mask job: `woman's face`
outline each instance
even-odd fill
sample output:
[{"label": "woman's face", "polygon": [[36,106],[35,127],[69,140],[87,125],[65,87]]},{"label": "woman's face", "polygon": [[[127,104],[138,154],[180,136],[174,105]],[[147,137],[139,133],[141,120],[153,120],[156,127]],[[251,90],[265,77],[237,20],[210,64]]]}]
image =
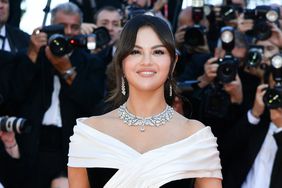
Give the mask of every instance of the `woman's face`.
[{"label": "woman's face", "polygon": [[171,58],[169,52],[162,43],[152,28],[148,27],[141,27],[138,31],[134,48],[131,52],[123,61],[123,71],[129,85],[129,90],[142,91],[150,92],[158,90],[163,90],[164,84],[168,77],[169,72],[171,63]]}]

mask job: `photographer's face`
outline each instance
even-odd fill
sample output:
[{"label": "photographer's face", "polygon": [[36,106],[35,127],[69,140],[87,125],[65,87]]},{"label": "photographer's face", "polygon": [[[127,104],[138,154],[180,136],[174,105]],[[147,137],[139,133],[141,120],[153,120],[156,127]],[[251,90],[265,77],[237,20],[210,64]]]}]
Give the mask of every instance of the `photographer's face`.
[{"label": "photographer's face", "polygon": [[264,50],[262,63],[268,65],[270,65],[270,60],[272,56],[278,53],[279,53],[279,47],[278,47],[274,44],[267,40],[263,40],[265,41],[259,41],[255,44],[258,45],[260,45],[264,47]]},{"label": "photographer's face", "polygon": [[96,25],[99,27],[106,27],[108,30],[112,40],[111,39],[111,44],[115,42],[119,37],[121,29],[121,19],[122,19],[120,14],[116,11],[112,11],[104,10],[105,11],[101,11],[97,17],[97,20]]},{"label": "photographer's face", "polygon": [[52,24],[60,24],[64,25],[64,29],[65,35],[71,37],[80,34],[80,31],[81,19],[79,14],[68,14],[62,11],[58,11],[54,18],[52,20]]},{"label": "photographer's face", "polygon": [[9,0],[0,0],[0,27],[5,24],[6,24],[7,21],[9,16]]}]

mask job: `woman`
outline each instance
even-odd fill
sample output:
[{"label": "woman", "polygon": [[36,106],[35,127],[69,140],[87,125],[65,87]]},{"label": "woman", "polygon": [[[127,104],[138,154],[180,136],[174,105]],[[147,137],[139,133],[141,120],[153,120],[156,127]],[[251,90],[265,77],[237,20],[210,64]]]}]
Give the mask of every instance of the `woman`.
[{"label": "woman", "polygon": [[[82,118],[77,120],[77,125],[74,129],[74,134],[71,138],[69,157],[69,182],[71,188],[98,187],[114,188],[173,187],[178,187],[174,183],[185,182],[190,178],[196,178],[195,187],[200,188],[210,187],[217,188],[221,187],[221,169],[216,140],[209,128],[197,121],[187,119],[173,110],[167,103],[168,99],[174,96],[172,74],[177,58],[173,36],[166,22],[157,17],[141,15],[129,21],[122,32],[115,56],[114,63],[116,75],[117,86],[111,98],[120,107],[104,115],[98,117]],[[185,188],[190,185],[184,183]]]}]

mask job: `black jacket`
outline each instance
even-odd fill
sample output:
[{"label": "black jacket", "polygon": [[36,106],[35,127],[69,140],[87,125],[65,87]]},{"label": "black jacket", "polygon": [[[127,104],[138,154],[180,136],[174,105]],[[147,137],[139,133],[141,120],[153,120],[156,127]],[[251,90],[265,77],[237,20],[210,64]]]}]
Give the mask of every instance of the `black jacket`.
[{"label": "black jacket", "polygon": [[[16,68],[16,73],[12,83],[12,88],[14,95],[14,101],[17,105],[17,114],[22,117],[28,119],[32,125],[32,129],[31,133],[24,135],[21,141],[23,144],[24,150],[24,154],[28,160],[28,166],[34,167],[37,163],[37,156],[39,149],[39,144],[43,118],[44,114],[50,106],[53,89],[53,79],[54,75],[59,75],[61,87],[59,95],[60,110],[62,121],[62,134],[61,143],[63,152],[64,164],[61,165],[66,167],[69,141],[69,137],[73,134],[73,128],[76,123],[76,118],[95,115],[98,110],[94,107],[104,98],[104,73],[105,71],[100,59],[95,56],[90,55],[82,50],[76,49],[70,57],[72,65],[76,67],[77,74],[71,86],[69,86],[58,72],[53,67],[46,57],[42,50],[39,55],[36,64],[32,63],[26,56],[22,56],[21,61]],[[35,173],[34,172],[33,168],[27,168],[29,174]]]},{"label": "black jacket", "polygon": [[251,169],[254,162],[261,148],[264,141],[269,128],[270,122],[269,114],[265,113],[258,125],[254,125],[248,122],[247,115],[244,116],[230,132],[226,136],[226,140],[225,149],[226,153],[229,153],[229,160],[230,162],[228,167],[225,171],[223,181],[223,187],[230,188],[240,188],[247,176],[250,169]]}]

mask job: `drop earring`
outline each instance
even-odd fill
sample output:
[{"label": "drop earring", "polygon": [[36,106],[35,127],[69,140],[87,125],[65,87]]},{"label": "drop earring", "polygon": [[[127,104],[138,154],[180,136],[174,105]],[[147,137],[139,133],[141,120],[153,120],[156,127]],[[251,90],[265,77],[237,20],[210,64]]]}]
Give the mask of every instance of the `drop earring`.
[{"label": "drop earring", "polygon": [[123,77],[121,77],[121,92],[125,97],[126,93],[125,86],[125,82]]},{"label": "drop earring", "polygon": [[169,96],[172,97],[172,85],[170,83],[169,88]]}]

